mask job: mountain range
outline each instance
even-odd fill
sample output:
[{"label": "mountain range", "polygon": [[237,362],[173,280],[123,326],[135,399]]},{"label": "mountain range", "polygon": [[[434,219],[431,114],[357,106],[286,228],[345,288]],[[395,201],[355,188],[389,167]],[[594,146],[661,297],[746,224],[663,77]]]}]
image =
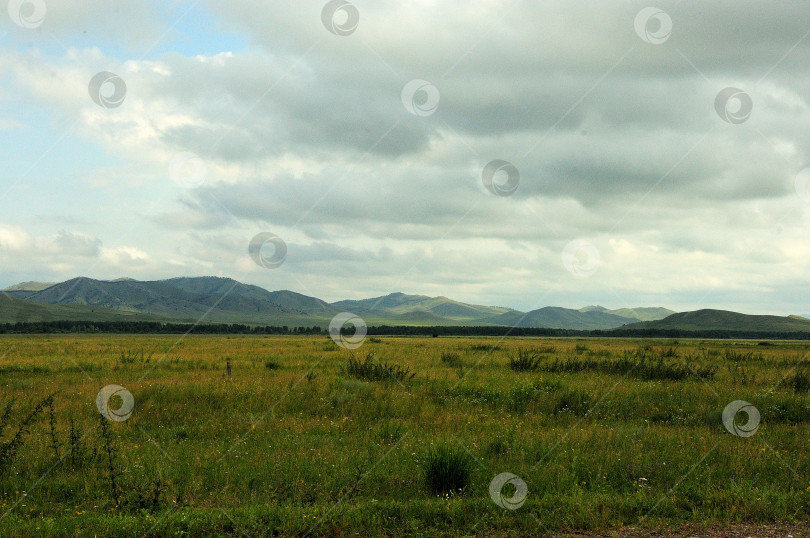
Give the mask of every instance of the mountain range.
[{"label": "mountain range", "polygon": [[68,320],[107,321],[125,320],[142,321],[209,322],[326,327],[335,314],[346,311],[362,316],[368,325],[496,326],[588,330],[623,328],[694,329],[810,331],[810,320],[797,316],[753,316],[717,310],[678,313],[662,307],[625,308],[613,310],[600,306],[589,306],[579,309],[549,306],[527,312],[499,306],[488,306],[464,303],[443,296],[435,297],[397,293],[366,299],[329,302],[288,290],[273,291],[221,277],[186,277],[152,281],[140,281],[132,279],[101,280],[80,277],[58,283],[25,282],[0,291],[0,322]]}]

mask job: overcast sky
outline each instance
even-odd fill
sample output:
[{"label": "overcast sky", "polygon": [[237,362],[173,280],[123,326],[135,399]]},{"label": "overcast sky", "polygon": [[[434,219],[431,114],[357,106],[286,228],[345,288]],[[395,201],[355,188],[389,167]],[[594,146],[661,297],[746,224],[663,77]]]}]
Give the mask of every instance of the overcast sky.
[{"label": "overcast sky", "polygon": [[[548,305],[664,306],[677,310],[720,308],[757,313],[808,313],[810,250],[810,148],[810,10],[805,2],[673,2],[513,1],[288,1],[4,0],[0,20],[0,284],[4,286],[27,280],[59,281],[73,277],[158,279],[176,276],[218,275],[274,289],[288,289],[329,300],[367,297],[402,291],[528,310]],[[269,243],[252,259],[249,243],[276,235],[286,246],[286,258]]]}]

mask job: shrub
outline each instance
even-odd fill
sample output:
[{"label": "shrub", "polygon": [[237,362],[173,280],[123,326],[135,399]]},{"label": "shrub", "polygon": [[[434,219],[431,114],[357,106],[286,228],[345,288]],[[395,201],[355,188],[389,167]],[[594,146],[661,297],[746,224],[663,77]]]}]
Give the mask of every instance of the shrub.
[{"label": "shrub", "polygon": [[275,370],[281,368],[281,364],[273,359],[269,359],[265,361],[265,368],[269,370]]},{"label": "shrub", "polygon": [[445,445],[441,445],[430,449],[426,455],[422,464],[426,486],[432,494],[437,495],[463,491],[470,483],[473,464],[470,457],[463,449]]},{"label": "shrub", "polygon": [[514,371],[532,371],[538,369],[540,365],[540,359],[537,353],[530,350],[518,349],[518,357],[509,357],[509,367]]},{"label": "shrub", "polygon": [[384,382],[396,380],[403,383],[413,378],[416,373],[411,373],[409,368],[396,365],[387,364],[377,360],[374,353],[370,352],[363,361],[358,358],[351,357],[347,362],[343,369],[344,373],[358,379],[369,381],[380,381]]}]

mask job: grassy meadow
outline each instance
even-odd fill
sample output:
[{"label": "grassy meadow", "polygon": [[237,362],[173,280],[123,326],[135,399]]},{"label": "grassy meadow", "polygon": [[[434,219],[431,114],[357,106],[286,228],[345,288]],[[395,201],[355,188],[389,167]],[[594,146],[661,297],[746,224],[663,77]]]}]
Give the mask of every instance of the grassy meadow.
[{"label": "grassy meadow", "polygon": [[[0,536],[66,535],[99,536],[244,535],[248,536],[421,535],[562,535],[569,533],[648,532],[754,523],[806,525],[810,518],[810,379],[806,343],[753,341],[434,338],[369,338],[353,352],[337,346],[329,337],[46,335],[0,337]],[[720,418],[725,406],[738,399],[750,402],[762,417],[757,431],[749,437],[730,434]],[[132,415],[109,420],[100,415],[96,395],[106,385],[120,385],[134,397]],[[489,493],[492,479],[504,472],[516,474],[529,490],[521,506],[499,507]],[[504,499],[520,497],[514,482],[502,491]],[[116,395],[110,401],[112,413],[120,403]]]}]

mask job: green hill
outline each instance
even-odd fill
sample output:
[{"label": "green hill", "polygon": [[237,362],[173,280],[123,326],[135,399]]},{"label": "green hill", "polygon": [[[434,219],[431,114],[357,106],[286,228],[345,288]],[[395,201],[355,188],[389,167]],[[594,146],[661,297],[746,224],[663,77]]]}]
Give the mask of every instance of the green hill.
[{"label": "green hill", "polygon": [[342,311],[349,311],[359,314],[372,314],[378,317],[388,317],[399,319],[406,315],[404,319],[417,320],[421,319],[428,323],[432,320],[442,322],[436,324],[445,324],[449,321],[474,324],[486,318],[514,311],[504,308],[462,303],[442,296],[438,297],[430,297],[422,295],[409,295],[402,293],[393,293],[385,296],[360,300],[345,300],[332,303],[332,306]]},{"label": "green hill", "polygon": [[0,291],[40,291],[54,285],[54,283],[49,283],[30,281],[21,283],[7,287]]},{"label": "green hill", "polygon": [[598,305],[596,306],[589,306],[579,309],[580,312],[597,311],[616,315],[625,318],[634,319],[640,321],[652,321],[662,319],[675,313],[675,311],[660,307],[640,307],[634,308],[608,309]]},{"label": "green hill", "polygon": [[[31,282],[14,285],[0,295],[0,322],[69,320],[74,321],[113,321],[117,320],[234,323],[262,325],[313,326],[327,327],[335,314],[345,310],[359,315],[370,325],[471,325],[584,330],[637,329],[697,331],[789,332],[794,331],[810,332],[810,319],[797,316],[767,316],[706,309],[693,312],[674,313],[660,306],[611,310],[601,306],[589,306],[578,310],[549,306],[525,313],[506,308],[463,303],[443,296],[435,297],[397,293],[368,299],[339,301],[332,303],[288,290],[272,291],[227,278],[213,277],[187,277],[153,281],[122,279],[107,281],[80,277],[53,285]],[[25,298],[15,297],[14,293],[26,293]]]},{"label": "green hill", "polygon": [[179,278],[157,281],[140,281],[128,280],[102,281],[81,277],[66,281],[30,295],[26,300],[31,302],[55,305],[85,305],[114,311],[136,313],[181,321],[196,321],[201,319],[211,322],[246,323],[266,325],[300,325],[325,324],[337,312],[322,301],[292,292],[271,292],[259,287],[240,283],[231,279],[215,277]]},{"label": "green hill", "polygon": [[40,304],[6,295],[0,293],[0,323],[34,322],[66,320],[71,321],[167,321],[167,319],[133,312],[117,311],[85,305],[60,305]]},{"label": "green hill", "polygon": [[624,329],[696,330],[718,330],[759,332],[788,332],[801,331],[810,332],[810,320],[793,316],[751,315],[728,311],[711,309],[703,309],[695,311],[673,314],[661,320],[637,323],[625,326]]},{"label": "green hill", "polygon": [[635,319],[630,319],[610,313],[597,310],[583,311],[558,307],[545,307],[525,313],[512,312],[485,319],[488,323],[496,325],[537,328],[570,329],[584,330],[611,329],[639,321]]}]

